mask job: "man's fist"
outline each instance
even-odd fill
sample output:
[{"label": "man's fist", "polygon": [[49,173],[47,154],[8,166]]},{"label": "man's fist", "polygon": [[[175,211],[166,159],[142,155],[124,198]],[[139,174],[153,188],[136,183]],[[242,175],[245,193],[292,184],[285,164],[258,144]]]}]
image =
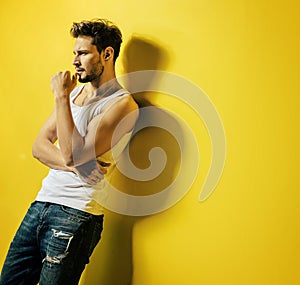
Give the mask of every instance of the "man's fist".
[{"label": "man's fist", "polygon": [[52,91],[56,97],[65,97],[70,95],[71,91],[75,88],[77,80],[75,75],[72,76],[72,79],[70,71],[65,71],[63,72],[59,72],[52,77],[50,82]]}]

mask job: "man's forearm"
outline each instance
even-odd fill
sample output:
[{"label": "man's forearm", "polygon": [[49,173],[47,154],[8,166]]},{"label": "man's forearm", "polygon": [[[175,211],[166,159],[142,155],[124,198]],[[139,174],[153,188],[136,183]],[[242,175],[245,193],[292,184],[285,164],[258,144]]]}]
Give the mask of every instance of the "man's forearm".
[{"label": "man's forearm", "polygon": [[56,97],[56,104],[57,128],[57,132],[61,153],[66,165],[71,166],[75,165],[76,153],[81,150],[84,144],[84,139],[79,133],[74,123],[70,108],[69,101],[68,97]]},{"label": "man's forearm", "polygon": [[72,169],[67,166],[66,165],[61,153],[60,149],[56,146],[50,141],[46,139],[39,139],[35,141],[35,142],[32,149],[32,153],[35,158],[45,165],[53,169],[68,171],[72,171]]},{"label": "man's forearm", "polygon": [[70,95],[71,91],[75,88],[77,80],[73,74],[72,79],[69,70],[64,72],[60,72],[55,75],[51,78],[51,86],[55,99],[56,122],[57,132],[61,153],[66,165],[71,166],[75,165],[76,153],[81,150],[84,143],[84,139],[79,133],[74,123],[71,110],[70,103]]}]

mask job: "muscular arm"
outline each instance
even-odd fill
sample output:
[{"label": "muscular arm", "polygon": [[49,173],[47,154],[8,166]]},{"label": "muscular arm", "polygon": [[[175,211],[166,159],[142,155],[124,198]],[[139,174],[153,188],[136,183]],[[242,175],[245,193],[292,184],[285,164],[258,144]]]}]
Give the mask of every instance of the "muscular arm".
[{"label": "muscular arm", "polygon": [[131,96],[127,96],[118,99],[105,109],[101,114],[96,117],[89,123],[87,134],[83,139],[81,144],[76,145],[76,141],[75,141],[72,159],[75,166],[91,159],[94,159],[108,151],[114,145],[127,133],[132,130],[136,122],[138,115],[138,109],[137,105]]},{"label": "muscular arm", "polygon": [[[63,72],[56,75],[52,80],[52,89],[55,95],[57,124],[57,133],[60,144],[61,152],[67,166],[77,166],[92,160],[101,155],[111,148],[112,145],[118,141],[124,134],[132,129],[136,121],[138,114],[138,106],[130,95],[118,100],[112,107],[108,108],[104,112],[93,119],[88,126],[88,131],[86,136],[82,137],[79,133],[74,124],[70,108],[69,97],[71,90],[75,87],[74,82],[74,76],[71,80],[69,72]],[[114,136],[114,132],[117,127],[117,136]]]},{"label": "muscular arm", "polygon": [[67,166],[63,157],[60,149],[54,144],[57,139],[56,122],[56,115],[54,110],[50,116],[44,124],[38,134],[32,148],[32,153],[35,158],[45,165],[53,169],[75,172],[82,180],[92,185],[97,183],[99,180],[103,179],[103,176],[106,172],[106,168],[100,165],[94,161],[88,161],[87,163],[80,165],[76,168]]},{"label": "muscular arm", "polygon": [[68,171],[72,170],[68,167],[67,167],[61,153],[60,149],[54,144],[57,139],[56,124],[56,120],[55,109],[50,116],[46,121],[40,130],[35,140],[33,145],[32,150],[33,157],[37,159],[42,163],[50,168]]}]

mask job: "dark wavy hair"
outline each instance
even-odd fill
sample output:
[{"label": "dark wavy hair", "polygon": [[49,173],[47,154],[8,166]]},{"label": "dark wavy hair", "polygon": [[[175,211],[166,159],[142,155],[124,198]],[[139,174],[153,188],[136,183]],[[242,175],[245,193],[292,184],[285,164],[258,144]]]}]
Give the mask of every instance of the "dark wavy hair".
[{"label": "dark wavy hair", "polygon": [[88,36],[93,37],[92,44],[96,45],[98,52],[100,53],[106,48],[110,46],[114,49],[114,56],[113,61],[114,59],[114,63],[119,55],[120,48],[122,41],[122,35],[120,30],[115,24],[110,21],[106,19],[94,19],[90,21],[84,21],[76,23],[74,22],[72,27],[70,31],[71,35],[75,38],[77,38],[80,36]]}]

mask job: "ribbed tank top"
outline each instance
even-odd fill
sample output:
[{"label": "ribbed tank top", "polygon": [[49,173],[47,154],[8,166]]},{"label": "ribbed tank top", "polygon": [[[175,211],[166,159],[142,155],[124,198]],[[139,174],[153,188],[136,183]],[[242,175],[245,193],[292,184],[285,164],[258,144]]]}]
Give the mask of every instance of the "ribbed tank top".
[{"label": "ribbed tank top", "polygon": [[[48,202],[59,204],[81,210],[93,214],[98,215],[103,213],[103,209],[100,204],[102,199],[105,195],[105,188],[108,182],[108,178],[122,153],[130,139],[132,132],[128,132],[108,151],[96,159],[107,162],[112,164],[108,168],[104,179],[95,185],[90,185],[82,181],[75,173],[61,170],[50,169],[48,175],[43,179],[42,186],[36,198],[37,201]],[[117,97],[129,95],[128,91],[121,89],[110,95],[86,105],[80,106],[74,104],[74,100],[84,87],[84,85],[79,85],[70,93],[70,105],[74,123],[79,132],[82,136],[86,135],[88,124],[95,116],[99,115],[102,109],[108,102]]]}]

